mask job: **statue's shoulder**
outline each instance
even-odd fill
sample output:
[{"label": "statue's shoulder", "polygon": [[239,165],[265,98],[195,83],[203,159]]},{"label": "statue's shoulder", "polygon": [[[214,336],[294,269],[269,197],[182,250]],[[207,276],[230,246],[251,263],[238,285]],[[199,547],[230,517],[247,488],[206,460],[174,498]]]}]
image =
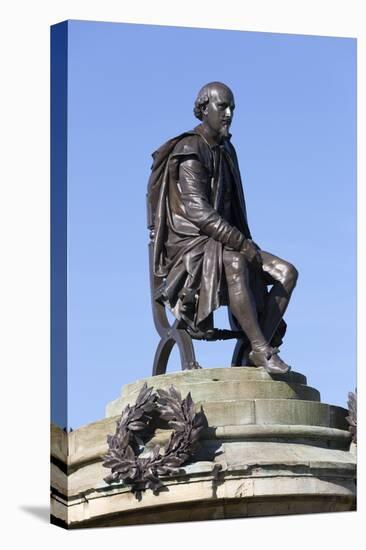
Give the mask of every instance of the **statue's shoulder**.
[{"label": "statue's shoulder", "polygon": [[184,134],[182,138],[177,141],[172,152],[172,156],[180,156],[201,155],[205,147],[204,141],[199,134],[192,131]]},{"label": "statue's shoulder", "polygon": [[210,153],[209,148],[207,144],[197,130],[195,129],[183,133],[170,139],[162,145],[152,154],[153,160],[152,171],[160,170],[163,165],[170,160],[175,163],[179,163],[185,156],[195,156],[201,160],[206,164],[208,161]]},{"label": "statue's shoulder", "polygon": [[180,142],[185,142],[185,140],[193,135],[193,131],[189,131],[178,135],[172,138],[165,142],[157,149],[152,153],[152,156],[155,161],[158,159],[170,156]]}]

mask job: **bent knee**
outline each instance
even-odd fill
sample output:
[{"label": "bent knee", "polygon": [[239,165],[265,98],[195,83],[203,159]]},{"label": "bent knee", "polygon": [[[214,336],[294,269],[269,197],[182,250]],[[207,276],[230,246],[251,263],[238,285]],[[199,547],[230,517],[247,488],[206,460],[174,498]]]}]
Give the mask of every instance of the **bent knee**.
[{"label": "bent knee", "polygon": [[299,274],[297,270],[293,264],[287,262],[281,266],[281,282],[286,286],[291,286],[292,288],[296,285],[298,278]]}]

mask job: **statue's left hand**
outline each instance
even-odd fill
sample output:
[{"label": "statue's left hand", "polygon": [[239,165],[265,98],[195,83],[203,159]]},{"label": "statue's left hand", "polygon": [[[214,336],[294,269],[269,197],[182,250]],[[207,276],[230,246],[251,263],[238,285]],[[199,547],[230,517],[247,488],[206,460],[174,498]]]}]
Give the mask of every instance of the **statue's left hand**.
[{"label": "statue's left hand", "polygon": [[260,269],[262,265],[262,259],[257,246],[251,239],[245,239],[241,247],[240,251],[245,257],[248,262],[256,269]]}]

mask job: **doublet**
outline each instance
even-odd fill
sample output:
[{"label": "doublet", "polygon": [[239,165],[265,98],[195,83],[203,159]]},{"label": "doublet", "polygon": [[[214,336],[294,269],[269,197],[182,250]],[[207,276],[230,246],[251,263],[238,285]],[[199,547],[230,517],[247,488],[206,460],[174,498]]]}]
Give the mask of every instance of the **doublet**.
[{"label": "doublet", "polygon": [[203,126],[199,125],[195,129],[169,141],[155,153],[149,187],[151,198],[155,192],[154,218],[153,223],[155,231],[154,270],[155,276],[161,277],[162,283],[156,299],[165,303],[178,319],[182,319],[193,328],[198,327],[221,305],[227,305],[227,299],[222,257],[224,247],[238,251],[246,238],[251,238],[247,218],[244,198],[236,154],[229,137],[218,144],[205,134]]}]

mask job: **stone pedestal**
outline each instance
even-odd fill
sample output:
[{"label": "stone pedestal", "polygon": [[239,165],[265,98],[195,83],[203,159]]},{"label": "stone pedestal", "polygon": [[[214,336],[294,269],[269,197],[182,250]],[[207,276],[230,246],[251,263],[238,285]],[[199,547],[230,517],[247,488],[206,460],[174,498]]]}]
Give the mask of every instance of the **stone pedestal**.
[{"label": "stone pedestal", "polygon": [[[320,402],[319,391],[307,385],[306,378],[302,374],[291,372],[285,375],[270,375],[262,368],[235,367],[224,369],[207,369],[178,372],[149,378],[126,385],[119,398],[108,404],[105,419],[81,428],[67,435],[54,427],[52,477],[53,492],[52,513],[55,521],[70,527],[120,525],[303,513],[355,510],[356,456],[350,449],[350,437],[346,420],[347,410]],[[123,484],[110,486],[102,480],[109,473],[102,465],[101,456],[107,451],[106,436],[115,432],[115,423],[122,410],[128,403],[133,404],[144,382],[150,387],[168,389],[172,384],[185,397],[189,391],[197,407],[203,406],[208,422],[196,461],[183,467],[181,475],[164,479],[164,488],[157,496],[147,489],[139,502]],[[169,431],[158,430],[150,444],[164,443],[170,435]]]}]

